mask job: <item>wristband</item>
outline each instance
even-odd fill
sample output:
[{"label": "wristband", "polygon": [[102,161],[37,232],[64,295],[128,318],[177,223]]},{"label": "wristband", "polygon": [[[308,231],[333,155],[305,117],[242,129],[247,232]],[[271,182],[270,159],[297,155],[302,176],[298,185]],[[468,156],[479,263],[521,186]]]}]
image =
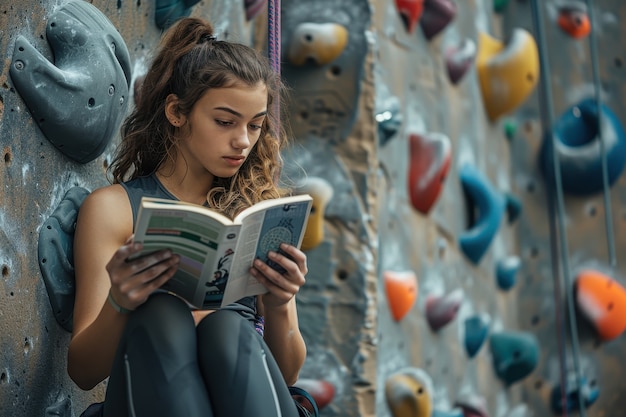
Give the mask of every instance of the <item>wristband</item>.
[{"label": "wristband", "polygon": [[134,310],[130,310],[123,307],[117,303],[114,299],[110,290],[108,294],[108,298],[107,299],[109,303],[114,309],[116,311],[122,314],[128,314],[132,312]]}]

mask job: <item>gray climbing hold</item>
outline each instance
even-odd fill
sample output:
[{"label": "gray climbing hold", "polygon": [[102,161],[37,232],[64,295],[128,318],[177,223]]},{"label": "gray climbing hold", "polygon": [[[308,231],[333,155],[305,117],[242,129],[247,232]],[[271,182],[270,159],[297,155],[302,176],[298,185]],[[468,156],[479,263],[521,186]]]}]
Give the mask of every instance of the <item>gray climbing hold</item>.
[{"label": "gray climbing hold", "polygon": [[118,131],[126,110],[131,74],[130,56],[123,38],[104,14],[88,2],[74,0],[63,5],[49,17],[46,34],[54,56],[54,63],[50,62],[22,36],[17,37],[9,73],[16,88],[22,97],[36,122],[46,137],[59,151],[79,163],[86,163],[98,157],[105,149]]},{"label": "gray climbing hold", "polygon": [[38,246],[38,257],[40,268],[54,315],[58,323],[66,330],[71,332],[73,327],[73,314],[75,291],[75,285],[73,259],[73,241],[75,224],[79,208],[89,192],[81,187],[72,187],[67,193],[49,218],[45,221],[40,230]]}]

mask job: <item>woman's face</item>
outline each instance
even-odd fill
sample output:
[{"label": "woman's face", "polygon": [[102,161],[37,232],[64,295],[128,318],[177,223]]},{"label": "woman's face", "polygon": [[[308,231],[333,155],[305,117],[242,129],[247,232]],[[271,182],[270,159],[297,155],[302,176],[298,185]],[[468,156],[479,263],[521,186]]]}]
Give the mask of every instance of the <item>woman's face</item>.
[{"label": "woman's face", "polygon": [[267,114],[267,88],[262,82],[252,87],[239,82],[231,87],[208,90],[196,103],[187,117],[182,119],[186,122],[183,132],[188,133],[180,142],[180,150],[183,154],[192,172],[201,175],[208,173],[215,177],[231,177],[238,171],[259,139],[262,125]]}]

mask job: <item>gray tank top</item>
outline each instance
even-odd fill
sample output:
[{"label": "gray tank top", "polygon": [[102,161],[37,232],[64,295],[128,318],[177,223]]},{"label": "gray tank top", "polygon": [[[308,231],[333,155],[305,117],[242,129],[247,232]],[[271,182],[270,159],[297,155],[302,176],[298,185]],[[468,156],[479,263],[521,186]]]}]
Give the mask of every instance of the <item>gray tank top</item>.
[{"label": "gray tank top", "polygon": [[[168,191],[159,180],[154,173],[147,176],[142,176],[126,182],[120,183],[127,192],[132,210],[133,220],[133,231],[136,221],[142,196],[174,200],[178,200],[175,196]],[[237,310],[247,318],[254,320],[256,313],[256,297],[246,297],[221,309]],[[252,313],[252,316],[247,315]]]}]

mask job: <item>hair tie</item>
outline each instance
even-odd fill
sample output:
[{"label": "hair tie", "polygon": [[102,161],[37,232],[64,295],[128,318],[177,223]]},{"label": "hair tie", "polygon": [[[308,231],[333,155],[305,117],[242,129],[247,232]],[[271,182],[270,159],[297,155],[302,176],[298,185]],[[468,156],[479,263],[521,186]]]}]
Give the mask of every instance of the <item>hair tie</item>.
[{"label": "hair tie", "polygon": [[216,37],[212,35],[204,34],[206,35],[202,35],[199,40],[198,43],[207,43],[211,41],[215,41],[216,39]]}]

